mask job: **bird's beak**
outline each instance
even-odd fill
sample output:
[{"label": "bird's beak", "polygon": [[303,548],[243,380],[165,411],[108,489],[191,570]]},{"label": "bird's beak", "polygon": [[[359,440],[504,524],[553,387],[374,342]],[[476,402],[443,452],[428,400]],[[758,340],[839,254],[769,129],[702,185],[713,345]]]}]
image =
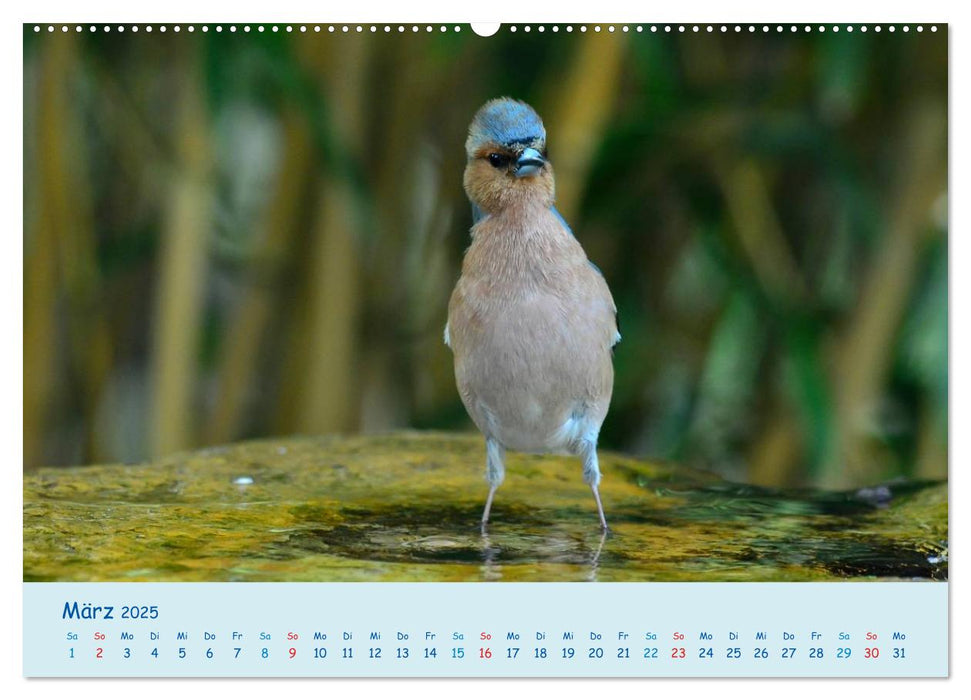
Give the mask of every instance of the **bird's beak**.
[{"label": "bird's beak", "polygon": [[516,177],[522,177],[535,175],[543,166],[546,161],[540,152],[532,148],[525,148],[517,161],[517,167],[515,173]]}]

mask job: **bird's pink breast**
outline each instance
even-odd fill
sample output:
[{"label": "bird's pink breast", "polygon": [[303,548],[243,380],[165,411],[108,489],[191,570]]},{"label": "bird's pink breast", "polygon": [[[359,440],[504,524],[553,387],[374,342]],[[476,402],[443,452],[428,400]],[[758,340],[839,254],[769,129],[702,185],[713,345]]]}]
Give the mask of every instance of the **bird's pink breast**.
[{"label": "bird's pink breast", "polygon": [[613,380],[611,344],[616,331],[612,298],[601,276],[590,266],[579,243],[547,208],[548,215],[531,211],[511,221],[499,216],[489,217],[476,227],[473,243],[468,252],[449,307],[450,340],[455,359],[456,380],[463,403],[481,431],[496,438],[508,448],[527,451],[565,451],[566,436],[598,430],[609,405]]}]

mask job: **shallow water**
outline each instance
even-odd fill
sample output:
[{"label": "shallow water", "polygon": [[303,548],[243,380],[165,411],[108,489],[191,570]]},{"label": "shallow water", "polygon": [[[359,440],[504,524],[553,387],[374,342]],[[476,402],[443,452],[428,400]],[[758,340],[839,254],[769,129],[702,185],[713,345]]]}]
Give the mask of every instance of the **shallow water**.
[{"label": "shallow water", "polygon": [[489,580],[572,581],[750,581],[947,578],[947,484],[902,481],[853,492],[784,491],[728,483],[706,473],[601,453],[602,495],[611,532],[601,535],[590,490],[582,483],[578,461],[568,458],[509,455],[506,483],[498,491],[488,534],[481,534],[478,523],[487,489],[483,479],[484,447],[479,437],[416,433],[385,436],[259,441],[179,455],[148,465],[43,469],[24,476],[24,580],[287,581],[466,581]]}]

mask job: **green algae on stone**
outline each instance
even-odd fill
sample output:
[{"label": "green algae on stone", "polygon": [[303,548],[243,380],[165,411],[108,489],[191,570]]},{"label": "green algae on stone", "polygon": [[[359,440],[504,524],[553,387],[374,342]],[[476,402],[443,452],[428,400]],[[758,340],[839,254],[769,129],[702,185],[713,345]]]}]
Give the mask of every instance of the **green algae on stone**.
[{"label": "green algae on stone", "polygon": [[892,578],[944,580],[947,576],[947,485],[909,482],[844,493],[766,489],[726,482],[706,473],[601,452],[602,494],[611,532],[602,536],[593,501],[576,459],[510,454],[506,481],[498,492],[489,533],[479,533],[479,520],[487,487],[483,478],[484,447],[480,437],[422,433],[404,433],[387,436],[332,437],[258,441],[176,455],[152,464],[41,469],[24,476],[24,577],[30,581],[798,581]]}]

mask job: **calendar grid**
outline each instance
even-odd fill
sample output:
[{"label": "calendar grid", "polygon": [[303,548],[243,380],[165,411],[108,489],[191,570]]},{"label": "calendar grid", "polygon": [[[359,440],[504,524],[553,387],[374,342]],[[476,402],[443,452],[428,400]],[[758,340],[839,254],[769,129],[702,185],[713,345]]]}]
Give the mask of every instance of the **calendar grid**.
[{"label": "calendar grid", "polygon": [[25,676],[242,676],[259,677],[456,676],[460,677],[569,676],[757,676],[930,677],[947,675],[947,583],[809,583],[425,584],[390,583],[250,584],[216,583],[25,583]]}]

